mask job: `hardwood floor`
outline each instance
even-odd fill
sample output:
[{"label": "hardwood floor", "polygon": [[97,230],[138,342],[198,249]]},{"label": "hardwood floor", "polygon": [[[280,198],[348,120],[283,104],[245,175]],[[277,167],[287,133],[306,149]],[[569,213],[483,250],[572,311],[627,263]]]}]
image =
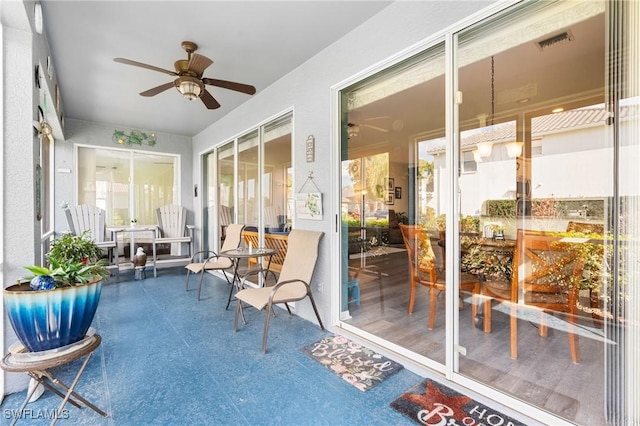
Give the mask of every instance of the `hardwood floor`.
[{"label": "hardwood floor", "polygon": [[[466,348],[466,356],[460,356],[460,373],[470,377],[574,422],[587,425],[606,424],[603,414],[604,400],[604,359],[605,341],[602,330],[595,327],[591,316],[580,319],[578,328],[581,364],[572,364],[566,330],[567,323],[561,314],[544,317],[549,329],[548,337],[539,337],[537,325],[541,317],[538,311],[518,309],[518,359],[510,359],[510,322],[509,311],[504,304],[493,303],[492,333],[486,333],[472,325],[470,304],[465,302],[460,311],[460,345]],[[351,318],[345,322],[444,364],[445,356],[445,294],[440,293],[435,329],[427,330],[428,289],[418,285],[414,314],[408,314],[409,283],[406,251],[366,259],[366,269],[359,273],[360,304],[349,303]],[[360,260],[354,259],[349,261],[352,274],[361,267]],[[467,295],[462,298],[468,302],[472,299]],[[376,272],[377,267],[382,274],[380,278]]]}]

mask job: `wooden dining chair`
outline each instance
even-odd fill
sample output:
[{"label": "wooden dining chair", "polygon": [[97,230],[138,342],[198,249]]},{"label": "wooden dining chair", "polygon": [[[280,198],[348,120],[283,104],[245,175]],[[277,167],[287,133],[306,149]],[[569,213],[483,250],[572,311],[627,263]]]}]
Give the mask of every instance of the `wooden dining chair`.
[{"label": "wooden dining chair", "polygon": [[575,329],[578,317],[578,309],[577,305],[583,269],[583,261],[579,246],[580,242],[570,242],[559,236],[544,232],[518,229],[516,248],[514,254],[511,286],[510,315],[510,334],[511,358],[518,358],[518,315],[524,312],[523,307],[536,307],[540,310],[539,333],[541,337],[547,337],[548,327],[545,323],[545,315],[561,312],[565,312],[568,326],[568,336],[571,358],[574,363],[580,363],[578,339]]},{"label": "wooden dining chair", "polygon": [[[444,291],[447,286],[443,270],[438,270],[436,266],[435,257],[427,230],[418,226],[400,224],[404,242],[406,247],[410,272],[410,288],[408,312],[413,314],[418,283],[429,288],[429,311],[428,328],[432,330],[435,326],[436,318],[437,297],[440,291]],[[470,292],[472,296],[472,325],[475,321],[477,306],[475,297],[480,291],[480,282],[476,276],[466,273],[460,273],[460,291]]]}]

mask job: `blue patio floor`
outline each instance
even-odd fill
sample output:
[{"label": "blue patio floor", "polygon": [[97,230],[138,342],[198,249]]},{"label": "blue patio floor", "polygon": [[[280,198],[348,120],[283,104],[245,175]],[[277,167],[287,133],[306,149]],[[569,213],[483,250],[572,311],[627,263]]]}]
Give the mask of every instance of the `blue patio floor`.
[{"label": "blue patio floor", "polygon": [[[79,393],[108,413],[108,418],[103,418],[89,408],[78,409],[68,404],[63,419],[57,424],[78,425],[387,425],[413,424],[388,404],[420,380],[419,376],[405,369],[367,392],[361,392],[300,352],[299,348],[326,335],[315,323],[288,316],[284,310],[271,322],[267,355],[260,351],[264,313],[251,309],[246,310],[248,324],[233,332],[234,309],[225,310],[229,287],[224,280],[211,276],[205,277],[203,300],[197,301],[197,290],[185,292],[183,268],[161,269],[157,277],[134,282],[133,275],[121,274],[120,282],[105,283],[97,314],[93,325],[103,340],[91,359],[77,387]],[[42,425],[51,422],[47,414],[57,407],[61,399],[48,391],[38,400],[29,404],[19,425]],[[7,424],[26,396],[25,391],[5,396],[0,423]],[[68,383],[80,364],[76,362],[56,369],[55,374]]]}]

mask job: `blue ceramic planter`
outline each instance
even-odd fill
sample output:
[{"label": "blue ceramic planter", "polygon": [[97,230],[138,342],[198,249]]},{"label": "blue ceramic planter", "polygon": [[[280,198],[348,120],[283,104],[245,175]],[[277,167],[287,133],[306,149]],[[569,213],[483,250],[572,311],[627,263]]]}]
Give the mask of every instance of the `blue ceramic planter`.
[{"label": "blue ceramic planter", "polygon": [[13,328],[20,342],[31,352],[43,351],[68,345],[83,339],[94,317],[101,294],[102,279],[86,285],[67,287],[46,291],[34,291],[30,289],[29,282],[22,283],[7,287],[4,291],[4,301],[6,310]]}]

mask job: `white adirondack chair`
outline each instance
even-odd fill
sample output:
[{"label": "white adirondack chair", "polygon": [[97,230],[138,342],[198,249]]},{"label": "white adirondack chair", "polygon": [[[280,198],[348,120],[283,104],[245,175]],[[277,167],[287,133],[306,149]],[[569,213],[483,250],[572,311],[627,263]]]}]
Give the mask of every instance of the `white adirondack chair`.
[{"label": "white adirondack chair", "polygon": [[111,231],[108,239],[105,218],[107,213],[102,209],[92,205],[84,204],[73,207],[68,207],[65,211],[67,221],[70,232],[74,235],[80,235],[88,230],[92,238],[99,247],[107,251],[109,265],[115,267],[117,273],[119,273],[119,255],[118,251],[117,240]]},{"label": "white adirondack chair", "polygon": [[181,251],[181,245],[186,242],[190,248],[186,260],[188,261],[192,255],[193,251],[193,235],[194,225],[186,225],[187,213],[187,209],[181,206],[175,205],[165,205],[156,209],[158,223],[155,244],[171,243],[171,256],[178,256],[183,255]]}]

